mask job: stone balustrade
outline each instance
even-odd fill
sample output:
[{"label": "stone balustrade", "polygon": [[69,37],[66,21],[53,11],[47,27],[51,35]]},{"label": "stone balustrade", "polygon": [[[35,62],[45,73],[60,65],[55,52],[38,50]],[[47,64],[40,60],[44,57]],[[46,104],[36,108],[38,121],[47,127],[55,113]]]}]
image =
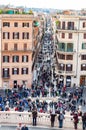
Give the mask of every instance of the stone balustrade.
[{"label": "stone balustrade", "polygon": [[[22,112],[8,111],[0,111],[0,124],[11,125],[17,125],[19,123],[25,123],[29,125],[32,125],[32,113],[30,112]],[[44,113],[38,113],[37,121],[37,125],[46,126],[50,126],[51,125],[50,118],[50,114]],[[74,127],[73,120],[71,120],[72,116],[68,115],[65,115],[64,124],[64,126],[63,124],[64,128],[69,128],[73,129]],[[81,117],[78,124],[78,128],[81,130],[82,128],[82,126]],[[55,127],[58,127],[58,116],[57,118],[58,114],[56,117],[55,123]]]}]

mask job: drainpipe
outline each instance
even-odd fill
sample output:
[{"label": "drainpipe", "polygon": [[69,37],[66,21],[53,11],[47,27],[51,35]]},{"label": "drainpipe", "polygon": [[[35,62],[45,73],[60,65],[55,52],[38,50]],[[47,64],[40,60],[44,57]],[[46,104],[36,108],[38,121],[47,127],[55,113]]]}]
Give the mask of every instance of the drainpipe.
[{"label": "drainpipe", "polygon": [[78,81],[79,77],[78,73],[79,63],[78,57],[79,51],[79,45],[78,47],[79,41],[79,34],[80,24],[80,20],[79,18],[78,25],[78,33],[77,44],[76,57],[77,55],[76,60],[76,85],[79,86],[79,79]]}]

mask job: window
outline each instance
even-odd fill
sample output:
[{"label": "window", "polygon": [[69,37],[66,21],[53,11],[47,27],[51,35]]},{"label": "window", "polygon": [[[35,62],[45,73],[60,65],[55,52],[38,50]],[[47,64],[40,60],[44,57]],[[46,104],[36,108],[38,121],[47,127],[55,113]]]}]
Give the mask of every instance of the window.
[{"label": "window", "polygon": [[72,39],[72,33],[69,33],[69,39]]},{"label": "window", "polygon": [[8,22],[3,22],[3,27],[10,27],[10,23]]},{"label": "window", "polygon": [[3,39],[9,39],[10,37],[9,36],[9,32],[3,32]]},{"label": "window", "polygon": [[19,39],[19,32],[13,32],[13,39]]},{"label": "window", "polygon": [[22,68],[22,74],[28,74],[28,68]]},{"label": "window", "polygon": [[12,74],[15,75],[19,74],[19,68],[12,68]]},{"label": "window", "polygon": [[14,27],[18,27],[18,23],[16,22],[14,22]]},{"label": "window", "polygon": [[60,59],[64,59],[65,61],[65,55],[61,54],[58,54],[58,58]]},{"label": "window", "polygon": [[86,26],[86,22],[83,22],[83,28],[85,28]]},{"label": "window", "polygon": [[4,50],[8,50],[8,43],[5,43],[4,46]]},{"label": "window", "polygon": [[67,64],[66,67],[66,71],[72,71],[72,64]]},{"label": "window", "polygon": [[59,64],[59,70],[60,70],[64,71],[65,69],[65,64],[61,64],[63,63]]},{"label": "window", "polygon": [[22,35],[22,39],[29,39],[29,33],[27,32],[23,32]]},{"label": "window", "polygon": [[9,56],[3,56],[3,62],[9,62]]},{"label": "window", "polygon": [[27,50],[27,44],[25,42],[24,46],[24,50]]},{"label": "window", "polygon": [[82,43],[82,49],[86,49],[86,43]]},{"label": "window", "polygon": [[68,26],[67,24],[68,27],[68,30],[74,30],[74,22],[68,22]]},{"label": "window", "polygon": [[86,55],[81,55],[81,60],[86,60]]},{"label": "window", "polygon": [[81,71],[86,71],[86,64],[81,64]]},{"label": "window", "polygon": [[83,39],[86,39],[86,33],[83,34]]},{"label": "window", "polygon": [[22,62],[28,62],[28,56],[27,55],[23,55],[22,58]]},{"label": "window", "polygon": [[29,23],[22,23],[22,27],[29,27]]},{"label": "window", "polygon": [[73,43],[67,43],[67,52],[73,52]]},{"label": "window", "polygon": [[15,56],[17,55],[13,56],[12,61],[15,62],[19,62],[19,56]]},{"label": "window", "polygon": [[18,50],[17,45],[18,44],[14,44],[14,50]]},{"label": "window", "polygon": [[63,20],[62,25],[62,29],[65,29],[65,22]]},{"label": "window", "polygon": [[73,55],[67,55],[66,58],[66,60],[73,60]]},{"label": "window", "polygon": [[62,38],[65,38],[65,33],[62,33]]},{"label": "window", "polygon": [[8,78],[9,76],[9,68],[3,68],[3,76],[4,78]]}]

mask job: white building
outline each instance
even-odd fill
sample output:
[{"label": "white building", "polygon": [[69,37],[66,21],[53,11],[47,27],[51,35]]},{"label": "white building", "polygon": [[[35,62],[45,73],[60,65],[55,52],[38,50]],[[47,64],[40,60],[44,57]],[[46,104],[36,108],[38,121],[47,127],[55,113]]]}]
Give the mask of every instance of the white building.
[{"label": "white building", "polygon": [[65,86],[65,84],[68,86],[73,86],[75,83],[78,86],[84,84],[82,85],[86,85],[86,16],[72,15],[58,15],[56,19],[54,19],[54,21],[56,24],[56,33],[58,41],[56,44],[57,46],[57,55],[58,59],[57,70],[57,74],[59,78],[58,77],[58,82],[62,82]]}]

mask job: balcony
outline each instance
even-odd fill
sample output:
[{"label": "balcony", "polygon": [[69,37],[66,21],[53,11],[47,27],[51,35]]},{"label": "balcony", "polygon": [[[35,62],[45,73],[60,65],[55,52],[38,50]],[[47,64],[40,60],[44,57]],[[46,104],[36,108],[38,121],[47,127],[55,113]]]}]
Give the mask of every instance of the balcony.
[{"label": "balcony", "polygon": [[10,78],[10,75],[2,75],[2,78],[6,79]]},{"label": "balcony", "polygon": [[61,70],[57,70],[58,75],[59,74],[68,75],[75,75],[75,71],[69,71]]},{"label": "balcony", "polygon": [[72,49],[68,49],[66,50],[61,48],[57,48],[58,53],[59,52],[60,52],[64,53],[62,52],[66,53],[70,54],[68,53],[72,53],[76,52]]},{"label": "balcony", "polygon": [[12,48],[8,50],[2,50],[2,52],[29,52],[34,50],[32,49],[14,49]]},{"label": "balcony", "polygon": [[70,31],[68,32],[73,31],[74,32],[75,30],[75,32],[79,30],[75,27],[74,28],[72,27],[64,27],[66,28],[57,27],[57,31]]}]

